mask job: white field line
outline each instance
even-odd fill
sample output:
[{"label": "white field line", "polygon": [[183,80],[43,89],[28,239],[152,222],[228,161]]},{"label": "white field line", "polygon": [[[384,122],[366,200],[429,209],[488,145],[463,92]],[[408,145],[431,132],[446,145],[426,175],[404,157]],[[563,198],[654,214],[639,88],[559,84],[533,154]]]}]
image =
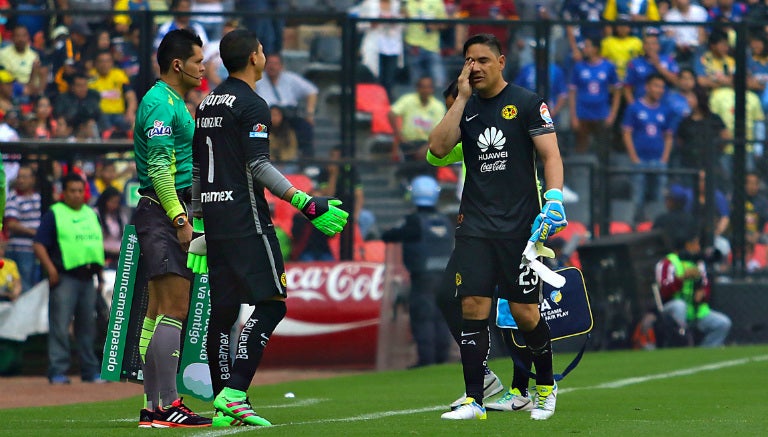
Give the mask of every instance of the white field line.
[{"label": "white field line", "polygon": [[689,375],[706,371],[718,370],[724,368],[738,366],[753,362],[768,361],[768,355],[754,357],[725,361],[703,365],[675,371],[623,379],[599,384],[595,386],[567,388],[557,390],[560,393],[566,393],[579,390],[587,390],[613,388],[618,388],[650,381]]},{"label": "white field line", "polygon": [[[768,355],[759,356],[718,362],[675,371],[643,376],[622,379],[592,386],[565,388],[557,390],[560,394],[584,390],[605,389],[614,389],[655,380],[660,380],[695,374],[706,371],[710,371],[747,364],[753,362],[768,361]],[[413,409],[378,412],[340,418],[333,418],[277,424],[272,426],[282,426],[303,425],[374,420],[388,417],[421,413],[435,411],[446,410],[444,405]],[[212,430],[196,435],[211,436],[229,435],[242,432],[253,431],[254,427],[245,426],[218,430]],[[318,403],[329,399],[307,399],[313,403]],[[297,406],[298,402],[282,405],[279,407]],[[135,421],[135,418],[116,420],[121,422],[129,420]],[[275,406],[263,406],[267,408],[275,408]]]}]

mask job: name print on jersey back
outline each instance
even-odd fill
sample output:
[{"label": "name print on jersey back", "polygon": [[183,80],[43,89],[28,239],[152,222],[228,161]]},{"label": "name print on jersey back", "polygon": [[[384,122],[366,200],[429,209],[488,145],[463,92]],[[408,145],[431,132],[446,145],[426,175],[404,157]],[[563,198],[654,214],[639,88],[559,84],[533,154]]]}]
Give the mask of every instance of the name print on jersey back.
[{"label": "name print on jersey back", "polygon": [[207,239],[239,238],[244,236],[274,232],[269,213],[269,208],[264,195],[264,189],[252,175],[252,168],[269,159],[269,133],[271,122],[269,109],[265,101],[259,96],[242,80],[230,77],[223,82],[199,104],[196,114],[195,147],[196,161],[199,165],[201,188],[201,200],[205,217],[216,221],[217,226],[206,230]]},{"label": "name print on jersey back", "polygon": [[210,94],[199,104],[199,109],[202,110],[207,106],[224,105],[231,109],[238,96],[227,94],[222,94],[218,95]]}]

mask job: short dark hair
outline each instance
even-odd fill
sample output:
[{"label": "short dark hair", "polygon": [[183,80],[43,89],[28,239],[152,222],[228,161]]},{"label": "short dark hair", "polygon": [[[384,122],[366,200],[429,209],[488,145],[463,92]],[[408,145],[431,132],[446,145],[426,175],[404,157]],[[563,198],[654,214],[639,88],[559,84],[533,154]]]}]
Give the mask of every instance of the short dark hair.
[{"label": "short dark hair", "polygon": [[182,1],[186,1],[187,2],[192,3],[192,0],[172,0],[172,1],[169,8],[172,11],[178,9],[179,5]]},{"label": "short dark hair", "polygon": [[114,56],[112,51],[109,49],[101,49],[97,51],[95,58],[97,58],[100,56],[105,54],[110,56],[111,59],[114,60]]},{"label": "short dark hair", "polygon": [[458,88],[457,79],[455,79],[450,83],[449,83],[447,87],[443,90],[442,94],[445,99],[446,99],[450,96],[451,96],[455,99],[458,95]]},{"label": "short dark hair", "polygon": [[496,36],[492,34],[488,33],[482,33],[471,36],[464,44],[463,49],[463,54],[465,58],[469,47],[476,44],[482,44],[487,46],[499,57],[502,53],[502,49],[501,44]]},{"label": "short dark hair", "polygon": [[645,82],[646,84],[649,83],[654,80],[661,80],[661,81],[666,83],[666,79],[660,73],[656,72],[650,74],[646,77]]},{"label": "short dark hair", "polygon": [[225,67],[230,74],[236,72],[244,70],[248,63],[250,54],[258,50],[260,43],[258,38],[255,33],[247,29],[237,29],[228,33],[221,39],[220,46],[220,56]]},{"label": "short dark hair", "polygon": [[591,36],[587,38],[584,40],[589,40],[594,47],[596,48],[600,48],[602,43],[602,39],[599,37],[595,36]]},{"label": "short dark hair", "polygon": [[159,46],[157,53],[157,61],[161,73],[166,73],[170,70],[173,59],[179,59],[185,61],[194,55],[194,46],[196,45],[202,48],[203,43],[200,37],[191,31],[186,29],[176,29],[167,33],[163,38]]},{"label": "short dark hair", "polygon": [[728,41],[728,36],[726,32],[720,29],[716,29],[711,32],[708,38],[708,45],[714,45],[724,41]]},{"label": "short dark hair", "polygon": [[73,171],[70,171],[70,172],[63,176],[61,180],[62,184],[62,188],[65,190],[67,189],[67,185],[72,182],[79,182],[85,185],[85,182],[83,178],[79,175]]}]

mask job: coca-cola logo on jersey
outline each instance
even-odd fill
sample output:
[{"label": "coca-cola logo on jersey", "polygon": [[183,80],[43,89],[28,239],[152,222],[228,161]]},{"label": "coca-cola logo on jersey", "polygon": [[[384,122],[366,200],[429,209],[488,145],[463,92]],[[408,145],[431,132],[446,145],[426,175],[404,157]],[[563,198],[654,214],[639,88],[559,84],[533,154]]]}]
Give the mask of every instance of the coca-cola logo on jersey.
[{"label": "coca-cola logo on jersey", "polygon": [[384,273],[385,265],[376,263],[316,263],[303,265],[299,264],[287,266],[286,275],[288,294],[291,299],[297,298],[306,301],[318,300],[323,301],[330,300],[338,302],[347,301],[359,302],[365,300],[380,301],[382,297],[384,288]]},{"label": "coca-cola logo on jersey", "polygon": [[482,163],[480,167],[480,172],[484,173],[486,172],[490,172],[504,170],[506,169],[506,160],[499,160],[492,163],[486,162]]}]

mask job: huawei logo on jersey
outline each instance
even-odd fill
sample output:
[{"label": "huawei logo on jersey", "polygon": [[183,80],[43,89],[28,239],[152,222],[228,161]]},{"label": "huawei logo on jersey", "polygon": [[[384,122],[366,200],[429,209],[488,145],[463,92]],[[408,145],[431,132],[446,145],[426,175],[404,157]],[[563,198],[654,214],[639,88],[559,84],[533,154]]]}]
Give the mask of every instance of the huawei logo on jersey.
[{"label": "huawei logo on jersey", "polygon": [[501,150],[506,142],[506,139],[503,134],[501,130],[494,127],[489,127],[491,128],[486,128],[484,132],[480,135],[477,142],[480,149],[483,154],[489,147],[493,147],[498,150]]}]

